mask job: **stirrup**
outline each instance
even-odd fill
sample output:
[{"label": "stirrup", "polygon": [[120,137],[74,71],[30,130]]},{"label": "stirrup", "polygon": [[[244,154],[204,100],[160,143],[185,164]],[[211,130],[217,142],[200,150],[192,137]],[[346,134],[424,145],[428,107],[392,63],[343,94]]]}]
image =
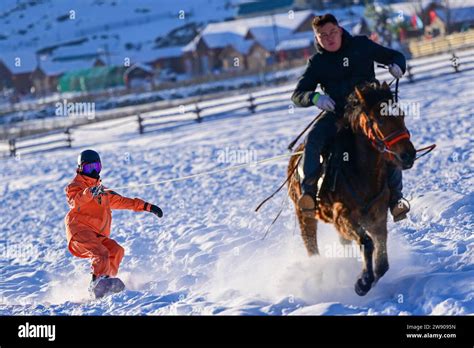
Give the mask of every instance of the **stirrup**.
[{"label": "stirrup", "polygon": [[393,216],[393,221],[396,222],[400,221],[406,218],[409,211],[410,211],[411,207],[411,206],[408,200],[403,197],[401,197],[397,202],[397,206],[402,200],[406,202],[406,205],[405,205],[407,209],[399,214],[397,215],[393,215],[393,209],[397,208],[396,207],[396,206],[392,209],[390,209]]}]

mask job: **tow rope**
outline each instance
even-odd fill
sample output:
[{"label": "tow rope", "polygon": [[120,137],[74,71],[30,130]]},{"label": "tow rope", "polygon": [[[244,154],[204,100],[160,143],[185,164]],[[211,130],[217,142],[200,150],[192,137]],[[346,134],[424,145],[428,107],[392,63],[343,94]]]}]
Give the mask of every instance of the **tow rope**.
[{"label": "tow rope", "polygon": [[301,152],[297,152],[289,154],[285,154],[273,157],[268,158],[258,161],[231,166],[224,168],[212,170],[180,177],[168,179],[146,183],[140,184],[133,184],[120,187],[114,187],[114,190],[120,190],[139,187],[151,186],[174,182],[182,181],[211,175],[228,171],[236,170],[241,169],[247,167],[251,167],[265,164],[274,162],[284,158],[292,157],[293,156],[300,155],[304,152],[300,151]]}]

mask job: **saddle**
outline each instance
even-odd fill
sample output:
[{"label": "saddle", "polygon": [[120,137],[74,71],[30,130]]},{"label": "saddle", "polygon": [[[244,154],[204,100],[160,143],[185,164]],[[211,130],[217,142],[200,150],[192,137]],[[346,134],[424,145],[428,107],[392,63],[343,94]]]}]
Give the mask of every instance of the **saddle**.
[{"label": "saddle", "polygon": [[[343,128],[337,132],[335,137],[324,148],[320,156],[321,170],[319,178],[317,182],[316,198],[318,199],[325,193],[330,192],[334,192],[338,181],[341,177],[341,173],[344,162],[349,160],[345,158],[350,154],[352,155],[353,143],[353,134],[351,130],[347,128]],[[298,168],[298,176],[302,176],[302,164],[300,161]]]}]

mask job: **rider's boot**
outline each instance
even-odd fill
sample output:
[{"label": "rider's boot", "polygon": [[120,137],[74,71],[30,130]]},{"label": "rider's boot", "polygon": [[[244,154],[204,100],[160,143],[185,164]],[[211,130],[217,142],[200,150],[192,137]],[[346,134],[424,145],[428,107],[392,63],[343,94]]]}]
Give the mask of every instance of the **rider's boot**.
[{"label": "rider's boot", "polygon": [[402,172],[399,168],[394,165],[388,165],[388,184],[390,191],[390,199],[389,203],[390,211],[393,217],[393,221],[397,222],[406,218],[408,213],[410,209],[410,206],[407,200],[403,198],[402,189]]}]

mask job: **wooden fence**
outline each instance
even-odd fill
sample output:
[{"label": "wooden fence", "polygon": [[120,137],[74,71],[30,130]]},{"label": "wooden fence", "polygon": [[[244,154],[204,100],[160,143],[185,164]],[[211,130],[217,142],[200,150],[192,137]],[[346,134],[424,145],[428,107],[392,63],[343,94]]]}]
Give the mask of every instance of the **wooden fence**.
[{"label": "wooden fence", "polygon": [[408,46],[411,53],[414,58],[449,52],[453,50],[458,50],[463,48],[474,47],[474,29],[466,32],[454,33],[449,35],[437,37],[430,40],[425,39],[420,41],[416,40],[410,41]]},{"label": "wooden fence", "polygon": [[[120,111],[115,119],[127,118],[120,122],[100,130],[106,131],[124,124],[136,124],[137,133],[142,134],[170,126],[192,122],[203,122],[208,118],[239,114],[243,116],[252,114],[263,109],[280,109],[293,107],[290,97],[295,85],[288,85],[270,90],[256,91],[235,96],[216,98],[212,100],[195,100],[186,104],[176,105],[167,109],[156,111],[148,111],[142,112],[128,108],[128,112]],[[474,51],[465,51],[453,52],[435,57],[409,61],[406,74],[400,82],[400,86],[406,83],[417,83],[440,75],[455,74],[474,69]],[[5,142],[0,142],[0,157],[10,157],[72,146],[74,132],[84,130],[89,125],[75,125],[32,136],[10,138]],[[377,79],[382,80],[391,80],[392,78],[386,70],[377,69]]]}]

